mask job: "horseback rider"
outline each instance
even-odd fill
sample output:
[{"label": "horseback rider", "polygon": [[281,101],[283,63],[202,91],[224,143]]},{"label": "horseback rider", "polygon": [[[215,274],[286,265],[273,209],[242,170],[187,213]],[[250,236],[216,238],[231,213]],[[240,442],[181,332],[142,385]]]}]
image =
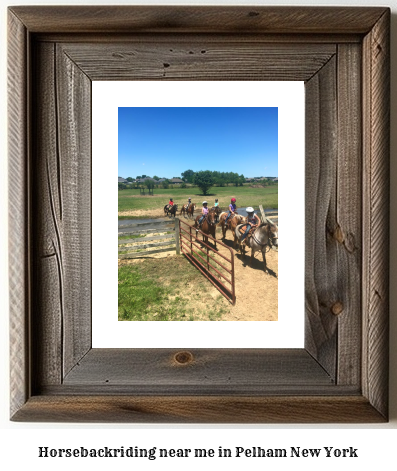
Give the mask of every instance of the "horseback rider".
[{"label": "horseback rider", "polygon": [[221,211],[219,205],[218,199],[215,199],[214,205],[213,209],[215,210],[215,222],[218,223],[219,221],[219,215]]},{"label": "horseback rider", "polygon": [[232,197],[234,198],[231,198],[231,204],[229,206],[229,210],[228,215],[227,215],[225,220],[225,224],[227,224],[227,222],[230,216],[235,214],[237,208],[236,205],[236,198]]},{"label": "horseback rider", "polygon": [[186,206],[185,207],[185,208],[187,211],[191,203],[191,199],[189,196],[188,201],[188,202]]},{"label": "horseback rider", "polygon": [[207,214],[208,214],[209,210],[207,206],[207,201],[203,201],[202,215],[198,221],[198,226],[196,229],[196,231],[197,233],[200,228],[202,223]]},{"label": "horseback rider", "polygon": [[251,229],[255,228],[260,225],[261,222],[258,216],[254,213],[254,209],[252,207],[248,207],[247,209],[246,207],[247,217],[247,223],[246,230],[241,239],[241,245],[245,244],[245,239],[250,231]]},{"label": "horseback rider", "polygon": [[169,203],[165,205],[164,210],[164,211],[167,215],[168,213],[173,206],[174,202],[173,204],[173,200],[171,197]]}]

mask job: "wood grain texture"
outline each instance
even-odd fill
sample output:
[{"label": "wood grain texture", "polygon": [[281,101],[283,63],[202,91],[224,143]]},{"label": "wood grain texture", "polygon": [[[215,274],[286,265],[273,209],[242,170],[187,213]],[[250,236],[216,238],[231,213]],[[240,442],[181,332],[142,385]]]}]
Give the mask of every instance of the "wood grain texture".
[{"label": "wood grain texture", "polygon": [[218,40],[204,40],[194,43],[176,42],[174,38],[167,35],[155,44],[149,40],[142,39],[136,40],[132,39],[126,44],[64,44],[64,51],[91,80],[263,80],[293,80],[308,81],[336,52],[336,46],[332,44],[269,44],[253,41],[242,44],[236,38],[225,41],[222,37]]},{"label": "wood grain texture", "polygon": [[34,350],[36,354],[36,384],[60,384],[63,377],[91,347],[90,321],[91,309],[91,181],[90,123],[91,83],[67,57],[57,53],[55,45],[50,43],[40,43],[34,48],[37,67],[34,93],[37,101],[35,120],[35,180],[39,183],[35,189],[33,202],[34,212],[34,231],[36,235],[36,256],[34,266],[37,283],[34,290],[35,295]]},{"label": "wood grain texture", "polygon": [[[12,362],[11,417],[18,421],[175,422],[276,422],[280,423],[343,422],[380,422],[387,419],[388,249],[388,236],[389,10],[382,8],[303,8],[109,7],[12,7],[9,16],[9,65],[10,167],[11,235],[21,243],[11,244],[12,270],[11,346]],[[260,350],[239,351],[195,350],[186,365],[175,364],[175,351],[90,350],[91,301],[90,212],[91,146],[90,142],[91,79],[178,80],[271,80],[276,78],[306,81],[307,172],[306,177],[306,349],[297,352]],[[29,375],[30,351],[30,323],[34,328],[32,338],[32,379]],[[30,102],[27,76],[32,77],[32,97]],[[357,34],[366,35],[363,44],[357,41]],[[30,279],[30,257],[34,260]]]},{"label": "wood grain texture", "polygon": [[40,7],[18,6],[11,9],[32,32],[81,33],[121,33],[125,32],[150,33],[176,32],[181,33],[199,33],[212,32],[218,34],[227,33],[240,34],[244,32],[264,34],[279,33],[322,34],[365,33],[371,30],[373,24],[384,14],[384,8],[380,7],[368,8],[350,7],[261,7],[179,6],[175,7],[159,6],[130,7],[126,6],[78,6]]},{"label": "wood grain texture", "polygon": [[149,423],[273,423],[378,423],[386,420],[377,412],[365,398],[358,396],[335,397],[331,396],[315,397],[316,396],[254,397],[197,396],[193,397],[175,395],[171,397],[163,396],[150,397],[120,396],[100,396],[92,394],[88,396],[81,395],[45,396],[32,397],[30,401],[18,411],[13,420],[18,421],[63,422],[116,423],[120,422]]},{"label": "wood grain texture", "polygon": [[332,306],[338,299],[338,279],[343,273],[337,273],[336,241],[328,236],[329,228],[335,225],[335,188],[337,153],[337,135],[335,131],[337,119],[336,114],[337,107],[336,94],[336,58],[334,57],[306,84],[306,147],[305,224],[306,228],[305,249],[305,322],[306,326],[305,347],[323,366],[332,377],[336,378],[337,338],[337,318],[332,312]]},{"label": "wood grain texture", "polygon": [[8,38],[9,42],[8,57],[8,112],[9,198],[9,281],[10,291],[9,295],[10,311],[10,386],[11,390],[10,407],[12,415],[26,402],[30,393],[30,383],[29,366],[30,362],[29,321],[30,308],[29,295],[30,268],[29,205],[27,190],[29,184],[28,145],[28,128],[27,124],[28,104],[28,90],[26,61],[29,46],[26,29],[13,14],[8,13]]},{"label": "wood grain texture", "polygon": [[361,328],[362,316],[362,201],[363,197],[362,180],[362,119],[361,90],[362,60],[361,47],[357,45],[339,45],[337,59],[338,82],[337,97],[337,120],[338,146],[335,194],[335,213],[332,223],[328,228],[328,236],[337,241],[334,245],[338,276],[335,295],[333,302],[334,310],[333,315],[337,318],[338,324],[337,332],[338,340],[337,373],[337,384],[360,384],[362,353],[362,332]]},{"label": "wood grain texture", "polygon": [[363,256],[364,269],[363,274],[363,301],[364,305],[363,332],[364,355],[362,368],[363,392],[377,409],[387,416],[388,406],[388,357],[389,335],[388,321],[389,311],[389,170],[389,153],[390,137],[388,124],[390,117],[390,38],[389,34],[390,12],[387,10],[364,40],[364,75],[363,79],[364,115],[363,129],[364,135],[364,215],[363,230],[364,237]]},{"label": "wood grain texture", "polygon": [[63,207],[58,220],[62,231],[62,246],[63,250],[62,269],[64,282],[62,296],[64,301],[63,322],[64,327],[63,376],[91,349],[91,81],[57,46],[56,51],[56,89],[57,99],[58,159],[60,164],[59,179],[59,186],[62,197]]},{"label": "wood grain texture", "polygon": [[36,283],[32,290],[34,310],[32,314],[32,349],[34,353],[33,372],[34,383],[33,390],[39,384],[60,384],[63,376],[62,360],[63,340],[63,313],[64,309],[62,259],[63,252],[61,228],[59,222],[59,216],[63,202],[60,191],[57,118],[56,112],[55,73],[54,63],[55,57],[55,49],[53,44],[45,44],[34,48],[35,61],[38,65],[32,92],[40,106],[34,106],[33,149],[34,162],[33,169],[33,179],[36,183],[32,198],[34,246],[33,272]]},{"label": "wood grain texture", "polygon": [[222,386],[234,395],[238,388],[259,392],[268,385],[292,385],[321,386],[334,384],[333,380],[315,360],[303,349],[267,349],[264,363],[262,349],[189,349],[191,361],[180,365],[175,358],[178,352],[187,350],[186,348],[174,349],[92,349],[64,379],[64,385],[77,386],[88,384],[95,386],[107,386],[130,385],[132,391],[144,385],[150,392],[158,391],[159,387],[166,390],[170,385],[192,391],[194,387],[197,392],[203,389],[209,390],[213,386]]}]

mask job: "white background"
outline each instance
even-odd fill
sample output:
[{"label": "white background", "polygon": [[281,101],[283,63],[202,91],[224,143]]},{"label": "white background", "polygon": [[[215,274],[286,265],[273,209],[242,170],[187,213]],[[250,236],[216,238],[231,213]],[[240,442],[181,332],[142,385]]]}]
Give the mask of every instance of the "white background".
[{"label": "white background", "polygon": [[[248,90],[245,82],[234,81],[162,82],[106,82],[98,81],[92,83],[93,99],[93,174],[92,179],[93,263],[93,348],[187,348],[291,348],[302,348],[304,344],[304,231],[296,232],[295,228],[301,226],[304,203],[304,184],[297,188],[295,181],[304,181],[304,82],[251,82]],[[117,174],[118,106],[209,107],[278,107],[279,157],[279,245],[284,248],[279,250],[279,321],[272,322],[117,322],[117,272],[118,266],[116,257],[117,235],[117,188],[103,192],[103,182]],[[293,205],[289,193],[289,188],[294,188]],[[265,284],[257,289],[266,289]]]},{"label": "white background", "polygon": [[[106,470],[111,466],[115,469],[174,469],[236,469],[246,468],[253,470],[274,469],[275,465],[281,469],[312,470],[334,470],[336,466],[343,470],[375,468],[395,469],[396,464],[395,445],[397,441],[397,298],[396,281],[397,257],[395,243],[397,236],[396,223],[397,217],[397,166],[394,159],[397,154],[396,89],[397,37],[397,0],[363,0],[359,2],[340,0],[336,3],[325,1],[306,1],[301,5],[375,5],[390,6],[392,10],[392,60],[391,91],[392,95],[391,162],[391,286],[390,297],[391,327],[390,388],[390,423],[383,425],[318,425],[274,426],[268,425],[246,426],[215,425],[201,426],[144,425],[90,424],[85,425],[45,424],[19,424],[8,422],[8,312],[7,259],[7,216],[6,107],[6,6],[13,4],[81,4],[81,1],[60,2],[53,0],[46,2],[24,0],[16,2],[1,2],[1,77],[0,99],[1,111],[0,195],[2,203],[0,207],[1,232],[0,297],[0,353],[1,357],[0,366],[1,393],[0,400],[0,463],[4,469],[31,469],[86,470],[88,466],[94,465],[96,470]],[[359,449],[359,459],[306,458],[271,461],[260,459],[235,459],[220,463],[219,460],[174,460],[170,461],[98,460],[92,461],[63,459],[45,460],[37,458],[37,447],[42,446],[61,448],[79,446],[122,446],[211,448],[242,446],[281,447],[299,446],[309,448],[328,446],[343,448],[353,447]],[[235,2],[218,0],[217,5],[263,5],[267,2]],[[172,2],[172,4],[215,4],[211,2],[196,1],[192,2]],[[272,1],[273,5],[289,5],[294,2]],[[93,2],[86,0],[85,4],[109,4],[111,1]],[[138,4],[148,4],[151,2],[140,0]],[[155,4],[171,4],[157,0]]]}]

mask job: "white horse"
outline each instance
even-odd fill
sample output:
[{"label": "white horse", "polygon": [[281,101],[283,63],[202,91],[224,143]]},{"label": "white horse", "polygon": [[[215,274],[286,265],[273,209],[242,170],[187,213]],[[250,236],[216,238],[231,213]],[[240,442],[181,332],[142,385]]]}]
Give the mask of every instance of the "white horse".
[{"label": "white horse", "polygon": [[243,225],[243,224],[238,225],[235,230],[235,234],[237,239],[239,243],[239,247],[245,257],[245,245],[251,248],[250,266],[252,266],[252,261],[254,257],[254,253],[258,251],[262,252],[265,273],[268,273],[266,262],[266,253],[267,247],[271,248],[274,247],[278,248],[278,229],[276,225],[269,222],[265,222],[258,226],[254,232],[251,237],[245,239],[245,244],[242,245],[241,242],[242,235],[239,230]]}]

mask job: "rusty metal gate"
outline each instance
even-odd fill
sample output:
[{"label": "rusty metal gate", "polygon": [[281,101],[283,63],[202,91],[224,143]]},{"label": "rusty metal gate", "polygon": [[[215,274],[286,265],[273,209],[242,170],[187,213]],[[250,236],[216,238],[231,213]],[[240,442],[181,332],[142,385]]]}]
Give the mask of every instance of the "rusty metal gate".
[{"label": "rusty metal gate", "polygon": [[[235,290],[234,259],[234,254],[231,248],[209,235],[205,234],[199,230],[198,233],[216,243],[227,249],[230,254],[230,258],[218,252],[208,244],[203,241],[199,241],[196,234],[196,229],[183,221],[179,220],[180,250],[225,297],[234,305],[236,301]],[[216,258],[220,257],[222,262]],[[206,253],[202,253],[204,249]]]}]

